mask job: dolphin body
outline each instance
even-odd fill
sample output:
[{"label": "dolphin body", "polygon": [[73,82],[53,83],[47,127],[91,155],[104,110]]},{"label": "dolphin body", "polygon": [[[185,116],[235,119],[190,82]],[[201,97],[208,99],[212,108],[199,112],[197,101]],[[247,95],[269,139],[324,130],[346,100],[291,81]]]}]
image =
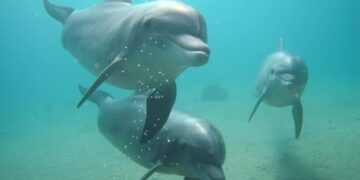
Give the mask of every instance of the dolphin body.
[{"label": "dolphin body", "polygon": [[259,105],[262,101],[269,105],[277,107],[292,106],[292,113],[295,123],[295,138],[298,139],[300,135],[302,127],[303,121],[303,109],[301,101],[301,95],[305,88],[308,78],[308,72],[307,67],[303,60],[298,56],[291,53],[283,50],[283,44],[281,39],[280,42],[280,50],[274,53],[267,57],[264,63],[261,68],[256,81],[256,94],[259,98],[257,102],[250,115],[249,120],[250,121],[257,109]]},{"label": "dolphin body", "polygon": [[[138,135],[144,123],[146,108],[146,96],[142,94],[136,94],[124,99],[115,99],[110,95],[103,91],[96,91],[88,98],[99,107],[98,126],[100,131],[105,137],[109,141],[118,149],[134,161],[150,170],[140,179],[146,179],[152,175],[155,171],[159,172],[184,176],[186,180],[226,180],[222,168],[225,158],[225,146],[223,138],[219,131],[213,126],[205,121],[175,110],[171,112],[168,120],[164,126],[154,138],[143,145],[138,140]],[[84,94],[87,90],[80,86],[80,91]]]},{"label": "dolphin body", "polygon": [[191,66],[200,66],[207,63],[210,51],[207,45],[207,33],[205,21],[201,14],[191,7],[180,2],[160,0],[132,6],[131,0],[104,0],[95,6],[82,10],[75,10],[69,7],[58,6],[44,0],[44,7],[50,15],[63,24],[62,44],[78,61],[84,67],[97,78],[90,87],[79,103],[78,107],[105,81],[122,88],[140,91],[148,95],[147,106],[146,122],[142,132],[141,140],[142,144],[156,135],[166,121],[168,117],[176,98],[176,89],[175,78],[186,69]]}]

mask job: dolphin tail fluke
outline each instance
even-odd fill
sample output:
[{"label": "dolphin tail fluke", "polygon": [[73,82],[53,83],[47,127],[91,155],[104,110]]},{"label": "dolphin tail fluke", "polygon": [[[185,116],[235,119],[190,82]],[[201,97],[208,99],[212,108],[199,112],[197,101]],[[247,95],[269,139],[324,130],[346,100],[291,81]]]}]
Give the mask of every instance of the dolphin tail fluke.
[{"label": "dolphin tail fluke", "polygon": [[[103,91],[97,90],[99,91],[95,91],[92,95],[90,95],[88,99],[92,102],[98,105],[99,107],[101,103],[105,101],[106,98],[111,97],[111,98],[113,97],[109,94]],[[80,85],[78,87],[80,92],[84,95],[87,91],[88,90],[84,87]]]},{"label": "dolphin tail fluke", "polygon": [[293,105],[292,112],[295,124],[295,138],[298,139],[300,135],[302,129],[303,119],[303,109],[302,104],[300,100],[296,101]]},{"label": "dolphin tail fluke", "polygon": [[160,130],[168,119],[176,98],[176,85],[175,81],[171,81],[157,89],[150,95],[148,97],[146,103],[146,115],[145,124],[140,139],[140,143],[145,143],[152,139]]},{"label": "dolphin tail fluke", "polygon": [[67,18],[71,15],[74,10],[75,9],[73,9],[69,7],[58,6],[49,2],[48,0],[44,0],[44,5],[46,10],[50,16],[51,16],[55,19],[59,21],[63,24],[64,24]]},{"label": "dolphin tail fluke", "polygon": [[116,58],[113,62],[108,65],[100,74],[85,93],[83,93],[83,97],[82,98],[79,102],[77,106],[79,108],[94,91],[110,76],[115,70],[117,66],[121,61],[121,59],[120,58]]},{"label": "dolphin tail fluke", "polygon": [[258,100],[255,105],[248,120],[248,122],[250,122],[258,107],[262,101],[265,95],[265,93],[263,93]]}]

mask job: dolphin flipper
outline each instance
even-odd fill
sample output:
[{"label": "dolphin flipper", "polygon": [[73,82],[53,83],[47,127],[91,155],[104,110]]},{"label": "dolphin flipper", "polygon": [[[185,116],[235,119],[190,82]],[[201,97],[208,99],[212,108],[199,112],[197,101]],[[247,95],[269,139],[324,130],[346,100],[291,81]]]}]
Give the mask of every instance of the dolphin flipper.
[{"label": "dolphin flipper", "polygon": [[298,139],[300,135],[302,127],[303,121],[303,109],[302,104],[300,100],[300,99],[296,101],[293,105],[292,112],[295,124],[295,138]]},{"label": "dolphin flipper", "polygon": [[46,10],[50,16],[57,20],[63,24],[65,24],[66,19],[71,15],[74,10],[75,9],[73,9],[69,7],[58,6],[51,3],[47,0],[44,0],[43,2]]},{"label": "dolphin flipper", "polygon": [[248,120],[249,123],[255,113],[258,107],[262,101],[266,93],[266,90],[260,97],[256,103],[254,107]]},{"label": "dolphin flipper", "polygon": [[145,180],[149,178],[156,170],[163,166],[163,163],[161,161],[157,161],[151,168],[152,169],[150,169],[142,176],[140,180]]},{"label": "dolphin flipper", "polygon": [[[113,98],[113,96],[112,96],[106,92],[105,91],[97,90],[88,97],[89,100],[99,106],[100,106],[101,103],[105,101],[105,99],[109,97]],[[78,86],[78,87],[81,94],[84,95],[87,91],[87,89],[81,85]]]},{"label": "dolphin flipper", "polygon": [[167,120],[176,98],[176,85],[175,81],[171,81],[155,90],[152,94],[148,96],[146,104],[146,115],[145,124],[140,139],[140,143],[145,143],[149,140],[153,138],[160,130],[163,126]]},{"label": "dolphin flipper", "polygon": [[117,66],[122,62],[121,59],[122,58],[115,58],[115,60],[108,65],[100,74],[97,78],[92,84],[83,96],[79,102],[77,106],[78,109],[85,101],[108,77],[115,71]]},{"label": "dolphin flipper", "polygon": [[204,171],[206,179],[217,180],[225,180],[225,176],[222,168],[220,167],[222,166],[219,166],[211,164],[205,164],[207,165],[203,165],[202,168]]}]

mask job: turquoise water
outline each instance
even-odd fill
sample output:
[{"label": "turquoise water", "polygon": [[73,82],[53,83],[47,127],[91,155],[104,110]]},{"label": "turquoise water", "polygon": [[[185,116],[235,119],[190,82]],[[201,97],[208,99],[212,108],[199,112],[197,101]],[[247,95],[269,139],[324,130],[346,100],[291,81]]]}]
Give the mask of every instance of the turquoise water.
[{"label": "turquoise water", "polygon": [[[360,175],[360,82],[360,0],[330,0],[304,1],[286,0],[270,1],[266,0],[216,1],[189,0],[185,3],[193,6],[203,14],[207,22],[209,45],[212,51],[209,63],[202,67],[189,69],[177,78],[178,96],[175,108],[203,118],[214,124],[222,133],[226,141],[227,157],[224,166],[227,179],[246,179],[250,180],[265,179],[358,179]],[[80,97],[77,87],[79,83],[89,85],[94,79],[61,45],[60,37],[62,29],[60,24],[46,14],[41,1],[22,0],[18,1],[5,0],[0,2],[0,20],[1,24],[0,39],[0,80],[1,86],[0,95],[0,179],[8,180],[41,179],[138,179],[146,170],[127,159],[104,139],[96,127],[97,108],[88,103],[80,109],[76,109],[76,104]],[[293,138],[293,125],[290,108],[277,108],[261,105],[252,122],[247,124],[248,116],[256,100],[253,94],[256,75],[263,60],[271,53],[276,51],[279,38],[283,38],[286,49],[301,56],[309,67],[309,81],[302,98],[304,107],[304,125],[301,137],[296,142]],[[225,101],[208,102],[199,100],[203,88],[210,84],[218,84],[228,91],[230,98]],[[89,7],[99,1],[93,0],[80,1],[54,0],[55,3],[79,8]],[[100,86],[118,97],[125,96],[130,92],[108,85]],[[183,177],[156,174],[150,179],[180,179]],[[145,1],[133,1],[140,4]]]}]

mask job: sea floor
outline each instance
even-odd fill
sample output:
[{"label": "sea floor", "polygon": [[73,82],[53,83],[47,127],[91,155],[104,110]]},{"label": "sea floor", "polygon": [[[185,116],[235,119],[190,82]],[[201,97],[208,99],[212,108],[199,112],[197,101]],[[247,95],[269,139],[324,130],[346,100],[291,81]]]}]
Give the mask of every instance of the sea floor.
[{"label": "sea floor", "polygon": [[[237,93],[237,88],[230,92],[230,99],[225,101],[204,102],[199,100],[200,95],[196,92],[186,94],[182,91],[176,104],[177,109],[205,119],[214,124],[223,134],[226,144],[227,155],[223,168],[228,179],[233,180],[311,180],[337,180],[341,179],[354,180],[360,178],[360,96],[351,96],[357,92],[340,91],[334,90],[330,91],[318,89],[310,94],[308,90],[303,96],[304,112],[304,125],[300,140],[295,140],[291,108],[275,108],[262,104],[259,108],[252,121],[248,123],[247,118],[256,100],[250,93]],[[51,108],[42,109],[26,114],[19,113],[6,115],[1,118],[0,135],[0,180],[97,180],[101,179],[112,180],[138,180],[147,170],[132,162],[105,140],[97,129],[97,109],[95,105],[87,103],[81,109],[77,109],[73,106],[65,106],[55,105]],[[178,176],[155,173],[150,180],[179,180],[184,178]]]}]

